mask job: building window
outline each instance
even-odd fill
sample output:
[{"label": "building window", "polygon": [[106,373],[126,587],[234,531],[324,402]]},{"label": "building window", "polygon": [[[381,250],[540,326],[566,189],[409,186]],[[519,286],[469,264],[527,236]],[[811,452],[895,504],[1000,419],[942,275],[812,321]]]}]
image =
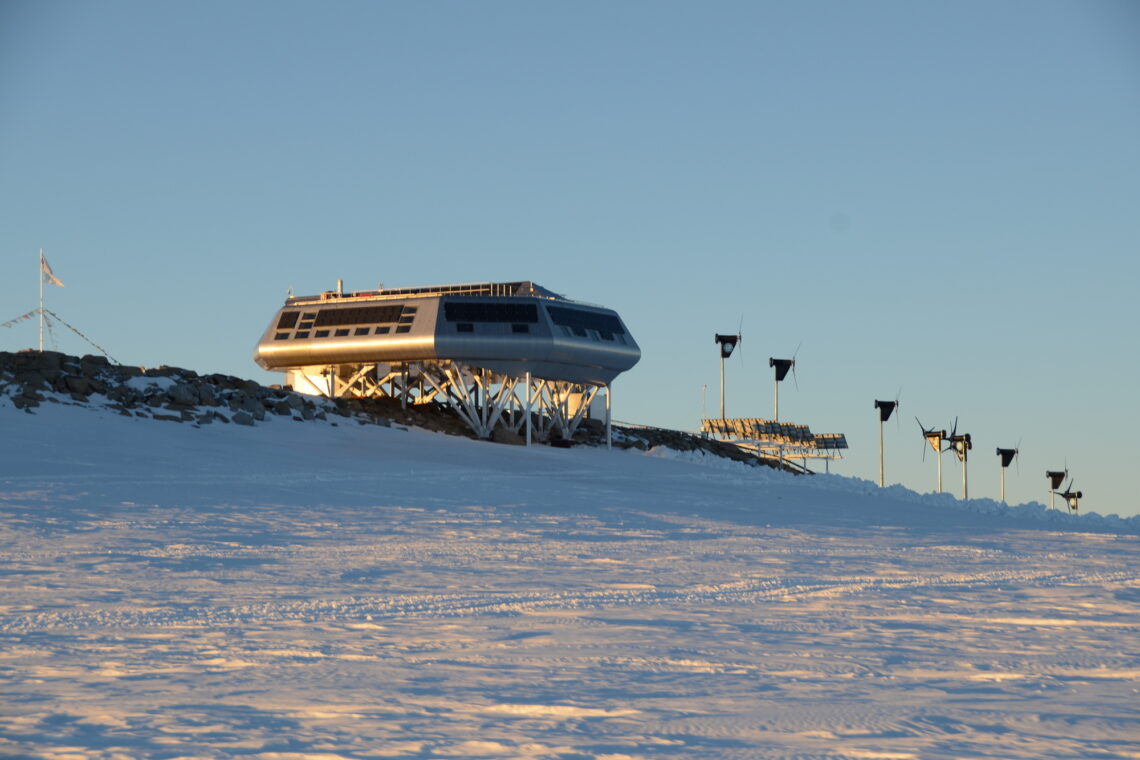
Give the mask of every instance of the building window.
[{"label": "building window", "polygon": [[475,301],[449,301],[444,303],[444,316],[447,321],[460,322],[538,323],[537,305],[530,303],[510,303]]},{"label": "building window", "polygon": [[396,329],[396,333],[409,333],[411,328],[410,325],[398,325]]},{"label": "building window", "polygon": [[308,331],[298,331],[295,337],[299,339],[308,338],[310,334]]},{"label": "building window", "polygon": [[316,338],[324,338],[329,336],[329,330],[318,330],[314,333]]},{"label": "building window", "polygon": [[295,311],[282,313],[277,326],[277,330],[284,330],[291,329],[295,327],[300,313]]},{"label": "building window", "polygon": [[275,334],[275,340],[283,340],[288,339],[290,334],[287,332],[279,332]]},{"label": "building window", "polygon": [[350,329],[344,328],[342,329],[337,329],[335,332],[335,337],[344,337],[349,335]]},{"label": "building window", "polygon": [[354,335],[359,336],[368,334],[370,328],[366,327],[361,327],[355,329]]},{"label": "building window", "polygon": [[376,328],[376,334],[388,334],[391,329],[389,326],[381,326]]},{"label": "building window", "polygon": [[514,323],[512,326],[512,333],[529,333],[529,325],[527,324]]}]

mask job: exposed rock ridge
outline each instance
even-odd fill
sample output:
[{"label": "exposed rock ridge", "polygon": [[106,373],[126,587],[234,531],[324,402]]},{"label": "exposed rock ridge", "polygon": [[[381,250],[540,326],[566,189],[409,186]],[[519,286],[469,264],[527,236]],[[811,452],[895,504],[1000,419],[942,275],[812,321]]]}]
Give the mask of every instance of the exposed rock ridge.
[{"label": "exposed rock ridge", "polygon": [[[52,351],[0,352],[0,399],[8,399],[16,408],[31,413],[45,402],[107,408],[125,416],[180,422],[198,426],[216,423],[253,425],[274,417],[299,421],[319,420],[334,423],[351,420],[359,424],[404,425],[473,438],[471,430],[443,404],[426,404],[405,409],[393,399],[328,399],[297,393],[289,389],[222,374],[200,375],[193,370],[167,366],[152,368],[112,364],[104,356],[88,355],[78,357]],[[759,457],[730,444],[687,433],[657,428],[614,426],[614,446],[647,450],[661,445],[680,451],[699,450],[746,463],[779,467],[777,462]],[[596,420],[585,420],[574,437],[574,443],[604,445],[604,426]],[[496,429],[495,441],[518,444],[518,437]]]}]

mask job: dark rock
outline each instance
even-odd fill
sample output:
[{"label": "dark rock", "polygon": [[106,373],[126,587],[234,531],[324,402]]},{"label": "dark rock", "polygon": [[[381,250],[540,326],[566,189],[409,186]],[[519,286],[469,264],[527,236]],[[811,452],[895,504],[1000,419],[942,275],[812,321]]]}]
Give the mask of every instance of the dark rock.
[{"label": "dark rock", "polygon": [[186,382],[180,382],[171,387],[166,393],[173,403],[191,406],[197,405],[199,401],[199,395],[194,385]]},{"label": "dark rock", "polygon": [[35,389],[47,387],[48,383],[48,377],[45,373],[33,368],[19,369],[15,374],[15,381],[27,388],[35,388]]},{"label": "dark rock", "polygon": [[511,445],[525,445],[525,437],[509,430],[501,426],[498,426],[492,431],[491,440],[497,443]]},{"label": "dark rock", "polygon": [[254,418],[248,413],[244,411],[239,411],[233,415],[232,421],[236,424],[250,426],[254,425]]},{"label": "dark rock", "polygon": [[64,377],[65,386],[67,391],[76,394],[89,394],[91,391],[91,382],[88,378],[80,376]]}]

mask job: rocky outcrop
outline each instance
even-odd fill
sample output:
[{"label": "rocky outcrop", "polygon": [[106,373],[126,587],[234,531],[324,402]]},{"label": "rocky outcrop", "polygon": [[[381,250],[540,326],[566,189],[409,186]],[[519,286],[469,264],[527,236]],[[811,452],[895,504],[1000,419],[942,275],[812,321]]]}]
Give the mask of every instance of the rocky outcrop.
[{"label": "rocky outcrop", "polygon": [[[200,375],[192,370],[166,366],[147,368],[112,364],[106,357],[91,355],[77,357],[51,351],[28,351],[14,353],[0,352],[0,399],[8,398],[15,407],[31,413],[45,402],[104,407],[126,416],[185,423],[195,426],[214,424],[256,425],[272,418],[291,419],[300,422],[318,420],[334,424],[345,421],[388,426],[394,424],[474,438],[470,428],[445,405],[432,403],[404,408],[396,399],[329,399],[300,394],[278,386],[264,386],[254,381],[221,374]],[[778,461],[760,457],[731,444],[680,431],[648,427],[614,426],[613,446],[646,450],[660,446],[682,451],[699,450],[749,464],[779,467]],[[557,441],[557,445],[605,445],[605,427],[597,420],[584,420],[572,441]],[[494,442],[519,445],[524,439],[506,430],[496,429]]]},{"label": "rocky outcrop", "polygon": [[[277,387],[265,387],[253,381],[222,374],[201,375],[191,370],[174,367],[147,368],[111,364],[105,357],[91,355],[77,357],[49,351],[26,351],[17,353],[0,352],[0,394],[7,396],[15,407],[30,412],[45,402],[105,407],[126,416],[143,417],[202,425],[216,422],[252,425],[270,415],[298,420],[328,419],[330,414],[346,417],[351,415],[343,403],[305,396]],[[388,425],[387,419],[367,420]]]}]

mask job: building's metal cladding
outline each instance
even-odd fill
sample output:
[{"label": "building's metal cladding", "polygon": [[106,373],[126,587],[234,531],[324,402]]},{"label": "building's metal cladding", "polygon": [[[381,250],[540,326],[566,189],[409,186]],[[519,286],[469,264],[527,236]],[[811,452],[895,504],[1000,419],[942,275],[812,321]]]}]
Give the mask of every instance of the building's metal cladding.
[{"label": "building's metal cladding", "polygon": [[305,367],[354,364],[452,361],[519,378],[528,372],[536,378],[594,385],[608,385],[618,374],[635,366],[641,351],[619,316],[612,309],[570,301],[529,282],[415,288],[359,293],[328,292],[315,296],[290,298],[276,314],[256,347],[254,358],[263,369],[285,371]]}]

